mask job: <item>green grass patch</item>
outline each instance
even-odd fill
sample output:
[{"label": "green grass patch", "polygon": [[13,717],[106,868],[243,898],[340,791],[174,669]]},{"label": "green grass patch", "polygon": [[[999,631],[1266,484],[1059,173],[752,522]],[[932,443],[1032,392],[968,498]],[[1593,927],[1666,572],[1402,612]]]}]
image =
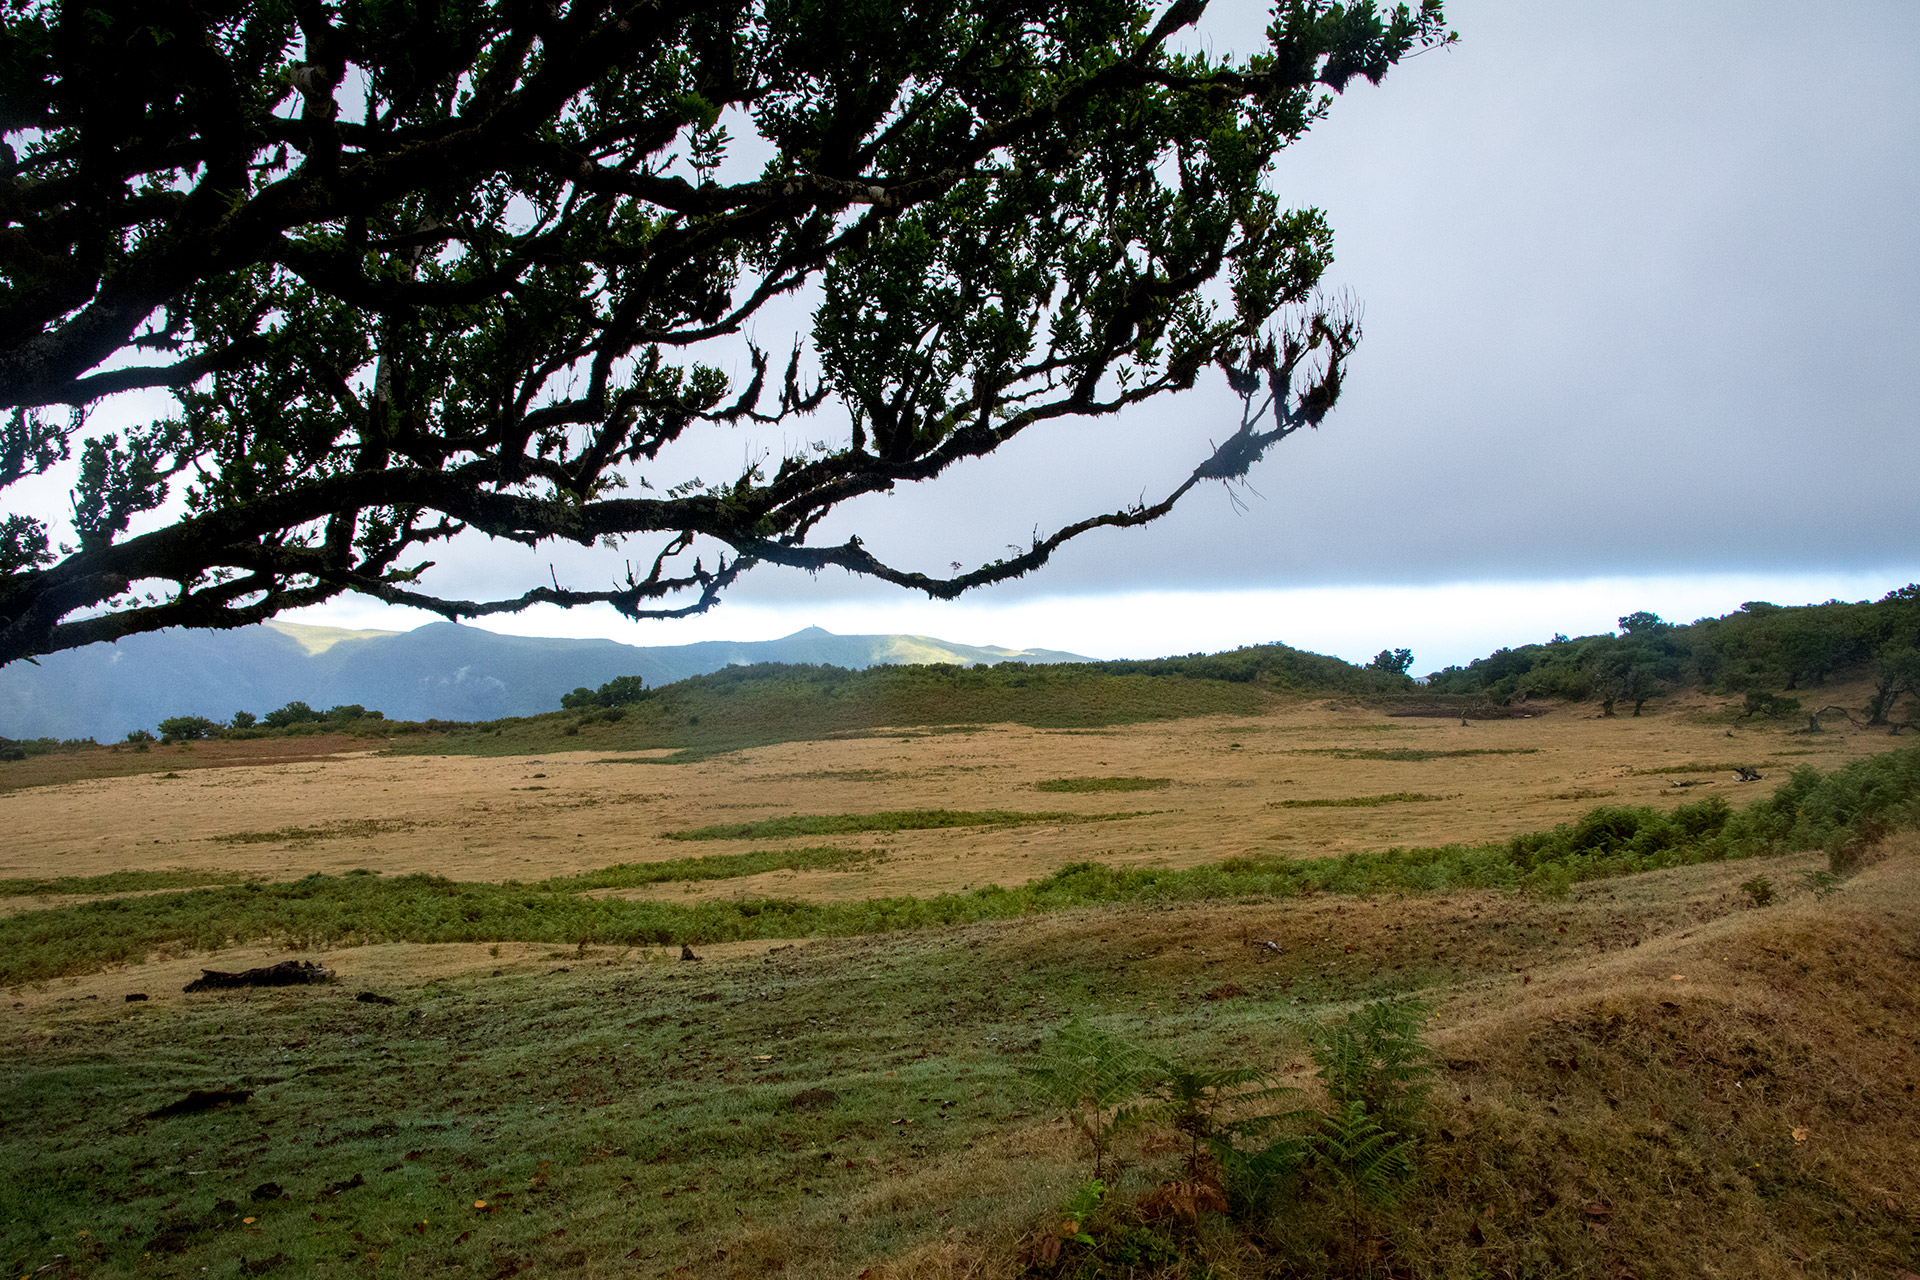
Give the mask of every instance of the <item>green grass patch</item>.
[{"label": "green grass patch", "polygon": [[[403,979],[158,1003],[76,1023],[62,1004],[34,1017],[61,1020],[58,1034],[32,1036],[0,1063],[0,1259],[18,1275],[281,1277],[382,1275],[547,1276],[852,1276],[954,1230],[991,1240],[1051,1209],[1069,1170],[1053,1158],[980,1161],[982,1147],[1054,1120],[1024,1073],[1029,1051],[1065,1008],[1086,1009],[1157,1052],[1214,1054],[1247,1037],[1284,1048],[1297,1034],[1282,1016],[1407,989],[1441,968],[1426,962],[1389,975],[1323,971],[1299,948],[1258,969],[1257,993],[1226,1002],[1202,1001],[1179,960],[1134,965],[1134,939],[1087,937],[1086,945],[1034,951],[985,933],[852,939],[731,963],[658,963],[595,948],[555,963],[425,982]],[[254,1089],[247,1104],[163,1121],[142,1118],[194,1088]],[[891,1195],[907,1173],[948,1177],[936,1201]],[[356,1003],[369,986],[398,1005]],[[289,1198],[253,1198],[270,1181]]]},{"label": "green grass patch", "polygon": [[716,824],[699,828],[661,833],[664,838],[683,841],[734,839],[767,839],[876,832],[890,832],[976,826],[1010,826],[1044,824],[1069,824],[1126,819],[1145,815],[1139,812],[1088,815],[1060,812],[926,810],[886,811],[868,814],[802,815],[737,823]]},{"label": "green grass patch", "polygon": [[876,768],[840,770],[819,770],[799,773],[775,775],[780,781],[816,781],[875,782],[900,780],[915,776],[908,772]]},{"label": "green grass patch", "polygon": [[1373,760],[1403,762],[1421,762],[1444,758],[1536,754],[1539,748],[1487,748],[1440,750],[1436,749],[1327,747],[1293,749],[1289,754],[1314,754],[1331,755],[1344,760]]},{"label": "green grass patch", "polygon": [[39,897],[73,895],[101,895],[172,890],[211,885],[237,884],[249,879],[245,874],[234,872],[175,870],[123,871],[88,877],[68,877],[0,879],[0,897]]},{"label": "green grass patch", "polygon": [[[210,841],[242,844],[296,842],[309,840],[366,837],[417,828],[421,823],[412,820],[396,819],[348,819],[307,826],[289,827],[271,830],[229,833],[208,837]],[[546,789],[542,787],[530,787],[526,790]]]},{"label": "green grass patch", "polygon": [[646,863],[622,864],[573,876],[554,877],[533,886],[547,892],[567,892],[636,887],[657,883],[702,881],[744,877],[776,870],[836,870],[873,861],[885,855],[877,851],[824,846],[791,850],[765,850],[734,854],[710,855]]},{"label": "green grass patch", "polygon": [[1171,785],[1172,779],[1138,776],[1113,776],[1109,777],[1065,777],[1034,782],[1034,790],[1052,793],[1127,792],[1165,789]]},{"label": "green grass patch", "polygon": [[1350,797],[1334,799],[1292,799],[1269,802],[1269,807],[1288,808],[1361,808],[1377,807],[1391,804],[1439,801],[1449,798],[1443,795],[1413,792],[1397,792],[1379,795]]}]

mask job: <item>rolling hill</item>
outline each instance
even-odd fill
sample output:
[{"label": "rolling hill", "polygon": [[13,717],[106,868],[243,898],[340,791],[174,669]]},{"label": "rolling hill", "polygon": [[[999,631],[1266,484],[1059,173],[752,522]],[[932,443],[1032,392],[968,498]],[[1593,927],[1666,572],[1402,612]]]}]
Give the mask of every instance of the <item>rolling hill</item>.
[{"label": "rolling hill", "polygon": [[225,632],[165,631],[0,668],[0,734],[15,738],[116,738],[169,716],[189,714],[225,719],[239,709],[261,713],[296,699],[320,708],[354,702],[400,719],[486,720],[556,710],[562,694],[578,686],[597,686],[617,676],[639,675],[655,686],[737,665],[773,662],[860,668],[881,664],[1081,661],[1076,654],[967,645],[913,635],[839,636],[814,626],[775,640],[644,647],[610,641],[507,636],[441,621],[406,632],[357,631],[276,622]]}]

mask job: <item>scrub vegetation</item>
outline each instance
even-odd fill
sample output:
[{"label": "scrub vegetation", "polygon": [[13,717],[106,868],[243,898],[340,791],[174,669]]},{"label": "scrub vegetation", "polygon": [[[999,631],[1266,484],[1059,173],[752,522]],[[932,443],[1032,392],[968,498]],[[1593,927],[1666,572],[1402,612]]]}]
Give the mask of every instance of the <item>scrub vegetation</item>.
[{"label": "scrub vegetation", "polygon": [[[217,749],[227,742],[311,738],[319,751],[362,749],[376,742],[397,753],[501,756],[568,749],[663,752],[630,763],[687,764],[738,749],[825,738],[971,731],[995,723],[1063,730],[1104,728],[1207,715],[1255,715],[1287,696],[1346,697],[1408,715],[1499,716],[1556,700],[1596,704],[1605,715],[1691,690],[1743,699],[1731,717],[1756,723],[1837,712],[1897,732],[1920,717],[1920,583],[1873,602],[1785,608],[1753,601],[1732,615],[1673,626],[1646,612],[1621,618],[1621,633],[1505,648],[1462,667],[1445,668],[1418,685],[1395,663],[1359,665],[1273,643],[1214,654],[1104,663],[880,666],[860,670],[788,664],[737,666],[650,690],[631,676],[567,694],[559,712],[485,722],[393,721],[358,705],[319,711],[297,702],[259,717],[240,712],[226,726],[199,716],[174,717],[175,728],[193,721],[195,734],[154,750],[154,735],[141,730],[111,750],[89,741],[0,740],[0,790],[87,773],[97,777],[178,767],[177,744]],[[1814,695],[1849,681],[1867,690],[1863,700],[1838,707]],[[1437,756],[1343,749],[1345,758],[1415,760]],[[85,763],[33,769],[44,757],[76,755]]]}]

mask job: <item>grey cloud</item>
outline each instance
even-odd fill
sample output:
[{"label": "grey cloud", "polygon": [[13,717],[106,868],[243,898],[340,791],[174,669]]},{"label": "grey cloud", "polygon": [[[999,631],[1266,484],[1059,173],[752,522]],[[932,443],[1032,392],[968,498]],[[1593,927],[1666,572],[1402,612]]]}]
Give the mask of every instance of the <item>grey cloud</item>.
[{"label": "grey cloud", "polygon": [[[1378,88],[1358,84],[1284,161],[1278,184],[1291,201],[1325,207],[1338,237],[1330,284],[1352,290],[1365,307],[1367,334],[1341,406],[1322,430],[1286,441],[1252,475],[1251,493],[1197,492],[1173,518],[1143,531],[1095,534],[999,597],[1136,588],[1899,566],[1920,560],[1920,444],[1912,382],[1920,320],[1920,35],[1905,4],[1659,3],[1588,5],[1452,0],[1448,11],[1463,43],[1402,65]],[[1066,520],[1166,488],[1231,427],[1235,404],[1219,380],[1117,423],[1067,424],[917,490],[853,507],[822,528],[823,540],[858,530],[876,549],[925,570],[986,557]],[[869,592],[851,581],[761,570],[738,593],[764,601]],[[1207,36],[1218,48],[1248,47],[1266,6],[1215,2]],[[564,549],[508,559],[604,579],[619,557]],[[735,435],[701,445],[702,466],[736,465],[753,443]],[[494,548],[449,566],[478,581],[506,562]]]}]

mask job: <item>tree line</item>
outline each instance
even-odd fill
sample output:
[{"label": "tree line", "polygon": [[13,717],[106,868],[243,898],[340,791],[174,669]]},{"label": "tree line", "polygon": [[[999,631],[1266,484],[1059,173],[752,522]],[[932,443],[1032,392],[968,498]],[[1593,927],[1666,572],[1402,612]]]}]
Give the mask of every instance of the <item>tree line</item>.
[{"label": "tree line", "polygon": [[1910,723],[1920,696],[1920,583],[1893,590],[1879,601],[1786,607],[1760,601],[1746,602],[1734,613],[1681,625],[1642,610],[1620,618],[1618,632],[1502,649],[1462,666],[1449,666],[1426,678],[1431,693],[1477,696],[1498,702],[1544,698],[1599,702],[1609,716],[1624,704],[1637,715],[1652,698],[1686,687],[1746,696],[1745,714],[1784,717],[1800,711],[1803,696],[1838,677],[1871,679],[1873,689],[1864,711],[1868,724],[1889,725],[1903,700]]}]

